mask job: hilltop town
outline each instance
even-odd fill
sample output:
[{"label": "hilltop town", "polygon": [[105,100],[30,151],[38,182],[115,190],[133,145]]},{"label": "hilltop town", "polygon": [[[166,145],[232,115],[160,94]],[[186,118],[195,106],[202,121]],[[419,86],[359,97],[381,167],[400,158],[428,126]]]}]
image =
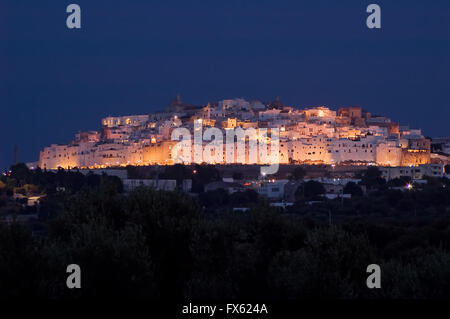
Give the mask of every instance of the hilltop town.
[{"label": "hilltop town", "polygon": [[[279,128],[279,164],[338,164],[347,163],[374,164],[380,166],[410,166],[430,163],[430,140],[424,137],[420,129],[411,129],[383,116],[374,115],[360,107],[340,107],[337,111],[321,106],[301,109],[284,105],[278,98],[268,104],[257,101],[247,101],[240,98],[225,100],[201,106],[185,104],[178,95],[164,110],[147,115],[136,115],[102,118],[100,131],[79,132],[73,141],[65,145],[54,144],[43,149],[40,153],[39,162],[34,164],[44,169],[71,168],[99,168],[135,165],[169,165],[177,162],[172,156],[173,146],[178,142],[171,139],[172,131],[177,128],[186,128],[193,133],[196,120],[201,121],[203,130],[216,126],[224,131],[237,128],[248,129]],[[246,157],[240,164],[255,164],[250,161],[246,146]],[[225,154],[222,155],[223,161],[211,164],[225,164]],[[262,164],[259,157],[255,163]],[[223,153],[227,142],[224,141]]]}]

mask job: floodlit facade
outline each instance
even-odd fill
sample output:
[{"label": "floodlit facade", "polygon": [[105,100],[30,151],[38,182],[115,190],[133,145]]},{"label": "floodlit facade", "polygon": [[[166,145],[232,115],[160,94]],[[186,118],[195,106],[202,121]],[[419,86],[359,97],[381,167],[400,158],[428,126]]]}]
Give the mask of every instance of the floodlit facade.
[{"label": "floodlit facade", "polygon": [[[100,168],[133,165],[171,165],[175,163],[248,164],[266,164],[274,159],[281,164],[295,163],[326,164],[354,163],[387,166],[400,166],[430,164],[430,141],[423,136],[421,130],[402,126],[388,118],[379,116],[375,117],[360,107],[341,107],[336,111],[324,106],[301,108],[284,106],[279,99],[269,103],[254,101],[249,102],[241,98],[224,100],[201,106],[185,104],[178,95],[164,110],[147,115],[136,115],[102,118],[100,131],[79,132],[71,142],[65,145],[53,144],[40,151],[39,166],[46,169],[67,168]],[[171,139],[175,129],[182,129],[190,135],[189,140],[182,141],[186,147],[174,158],[174,149],[180,150],[180,141]],[[257,149],[249,141],[256,140],[261,141],[259,133],[268,128],[265,150],[259,144]],[[230,131],[243,130],[246,134],[243,139],[236,137],[227,142],[226,134]],[[194,143],[194,137],[204,137],[208,129],[217,129],[213,135],[201,141],[201,145]],[[278,133],[279,139],[274,139],[275,129]],[[195,126],[200,120],[201,126]]]}]

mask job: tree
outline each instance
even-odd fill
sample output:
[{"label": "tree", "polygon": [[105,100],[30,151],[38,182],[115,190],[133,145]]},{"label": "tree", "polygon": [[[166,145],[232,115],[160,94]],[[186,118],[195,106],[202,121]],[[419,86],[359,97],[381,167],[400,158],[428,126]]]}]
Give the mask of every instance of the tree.
[{"label": "tree", "polygon": [[15,298],[39,297],[39,283],[44,272],[41,266],[43,260],[40,247],[33,238],[30,231],[26,227],[16,224],[6,225],[0,222],[0,299]]},{"label": "tree", "polygon": [[360,283],[365,281],[366,274],[360,269],[365,269],[373,260],[374,253],[367,236],[351,234],[338,228],[328,228],[309,231],[304,247],[296,251],[281,250],[275,257],[269,269],[269,284],[276,296],[289,299],[310,298],[353,298],[367,291],[366,287]]},{"label": "tree", "polygon": [[386,182],[381,176],[382,174],[378,167],[372,166],[370,166],[362,173],[361,184],[366,186],[371,189],[376,188],[378,188],[386,183]]},{"label": "tree", "polygon": [[205,192],[199,194],[199,199],[202,205],[206,207],[219,207],[223,206],[228,205],[230,195],[229,197],[228,191],[227,191],[223,189],[219,189],[211,191]]},{"label": "tree", "polygon": [[[108,220],[102,217],[89,218],[85,223],[67,225],[71,235],[67,240],[63,240],[59,237],[52,239],[51,244],[46,247],[44,255],[48,261],[47,285],[45,293],[51,298],[84,297],[90,298],[107,297],[115,298],[119,297],[126,298],[152,298],[156,296],[154,289],[153,264],[146,241],[146,237],[141,227],[135,224],[126,225],[117,229],[111,226]],[[81,267],[83,284],[82,289],[67,290],[65,277],[68,275],[60,271],[75,261]]]},{"label": "tree", "polygon": [[363,192],[360,186],[353,182],[348,182],[345,186],[343,190],[343,193],[346,194],[351,194],[353,198],[353,196],[362,196],[363,194]]},{"label": "tree", "polygon": [[182,182],[185,178],[186,179],[192,178],[192,173],[185,165],[179,164],[175,165],[165,166],[164,173],[159,176],[163,179],[172,179],[177,181],[177,187],[181,189]]},{"label": "tree", "polygon": [[195,165],[192,176],[192,191],[196,193],[200,193],[204,191],[204,185],[214,181],[217,181],[221,179],[220,173],[214,165]]},{"label": "tree", "polygon": [[303,167],[296,167],[291,174],[290,179],[293,180],[298,181],[303,179],[306,174],[306,172]]},{"label": "tree", "polygon": [[140,226],[146,237],[146,243],[155,264],[155,283],[161,298],[182,298],[184,283],[190,275],[192,260],[190,249],[192,237],[196,235],[197,225],[202,215],[198,206],[193,202],[191,197],[177,192],[170,192],[156,191],[143,187],[135,189],[127,198],[125,206],[130,213],[131,222]]},{"label": "tree", "polygon": [[407,176],[401,176],[398,178],[391,179],[389,182],[388,180],[387,184],[388,186],[397,187],[402,187],[411,182],[411,177]]},{"label": "tree", "polygon": [[243,173],[238,171],[234,172],[232,176],[233,180],[242,180],[243,178]]},{"label": "tree", "polygon": [[299,198],[303,197],[307,199],[311,199],[325,193],[325,189],[323,185],[319,182],[315,181],[309,181],[298,187],[296,193],[296,197]]},{"label": "tree", "polygon": [[101,176],[97,174],[95,174],[91,172],[90,171],[87,175],[87,185],[92,188],[98,187],[100,184],[101,180]]},{"label": "tree", "polygon": [[23,163],[18,163],[20,164],[13,165],[11,168],[11,178],[13,178],[17,181],[18,185],[16,186],[24,186],[22,185],[31,183],[31,173],[27,166]]},{"label": "tree", "polygon": [[253,204],[257,203],[258,199],[258,194],[255,190],[248,189],[242,192],[236,192],[230,195],[230,203],[235,206],[240,205],[244,205]]},{"label": "tree", "polygon": [[123,185],[122,181],[119,177],[115,176],[109,176],[105,174],[103,174],[101,178],[101,182],[100,187],[105,188],[109,188],[112,192],[122,193],[124,188]]}]

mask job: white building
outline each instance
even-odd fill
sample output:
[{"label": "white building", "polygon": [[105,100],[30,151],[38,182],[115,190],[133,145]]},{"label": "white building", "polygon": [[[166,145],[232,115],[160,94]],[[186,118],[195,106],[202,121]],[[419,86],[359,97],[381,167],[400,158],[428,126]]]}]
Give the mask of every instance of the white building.
[{"label": "white building", "polygon": [[288,182],[288,180],[272,180],[270,181],[265,181],[257,185],[257,190],[258,194],[266,197],[270,199],[282,199],[284,196],[284,188],[285,186]]},{"label": "white building", "polygon": [[412,178],[413,179],[421,179],[425,176],[432,177],[436,177],[440,178],[444,176],[444,166],[441,164],[424,164],[424,165],[401,167],[382,167],[381,169],[382,177],[388,180],[399,178],[403,176]]}]

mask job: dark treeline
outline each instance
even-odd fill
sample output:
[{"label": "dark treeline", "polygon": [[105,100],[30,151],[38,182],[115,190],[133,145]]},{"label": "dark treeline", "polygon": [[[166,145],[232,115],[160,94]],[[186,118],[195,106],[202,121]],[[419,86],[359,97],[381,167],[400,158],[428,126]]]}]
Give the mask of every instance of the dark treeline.
[{"label": "dark treeline", "polygon": [[[286,212],[281,212],[250,192],[232,196],[223,195],[222,200],[249,204],[250,210],[235,212],[223,209],[211,214],[205,207],[219,206],[220,190],[211,199],[206,192],[196,198],[177,192],[162,192],[142,187],[124,195],[113,179],[100,178],[98,183],[87,185],[85,179],[76,190],[50,193],[43,201],[39,213],[44,231],[37,236],[28,227],[13,223],[0,225],[0,298],[88,298],[119,297],[165,299],[221,299],[238,298],[261,299],[336,298],[450,298],[450,185],[446,179],[429,180],[428,184],[408,191],[392,190],[383,182],[367,175],[363,181],[372,191],[365,195],[359,193],[350,200],[337,200],[308,205],[303,190],[296,204]],[[366,285],[366,267],[374,262],[382,268],[382,288],[370,290]],[[68,264],[79,264],[82,271],[82,289],[67,289],[66,284]],[[26,183],[16,176],[17,185]]]},{"label": "dark treeline", "polygon": [[0,178],[0,195],[7,192],[11,197],[13,193],[18,193],[26,195],[32,195],[42,193],[51,195],[57,193],[59,189],[63,189],[73,193],[77,192],[83,189],[97,188],[102,184],[106,184],[116,189],[119,193],[123,191],[123,186],[121,180],[117,177],[113,176],[93,174],[92,171],[85,175],[77,171],[67,171],[59,168],[56,172],[43,170],[39,168],[30,171],[25,164],[21,163],[14,165],[8,173],[4,173]]}]

